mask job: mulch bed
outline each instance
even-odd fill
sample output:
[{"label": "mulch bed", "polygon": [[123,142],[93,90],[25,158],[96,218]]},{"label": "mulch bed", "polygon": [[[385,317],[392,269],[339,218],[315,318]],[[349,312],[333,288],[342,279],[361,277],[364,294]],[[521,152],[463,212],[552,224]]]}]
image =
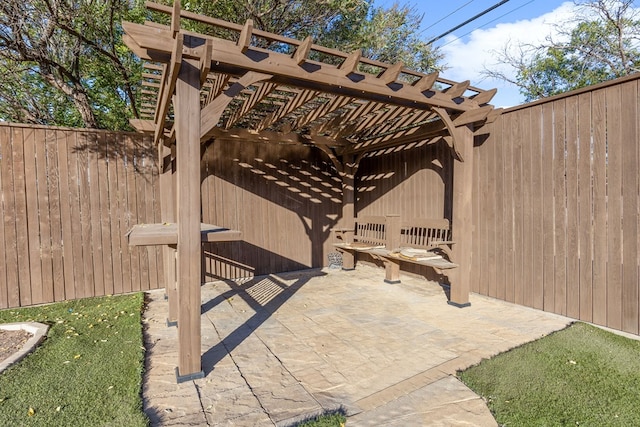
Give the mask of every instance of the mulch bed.
[{"label": "mulch bed", "polygon": [[21,330],[8,330],[0,329],[0,361],[4,360],[22,348],[23,346],[33,335],[27,331]]}]

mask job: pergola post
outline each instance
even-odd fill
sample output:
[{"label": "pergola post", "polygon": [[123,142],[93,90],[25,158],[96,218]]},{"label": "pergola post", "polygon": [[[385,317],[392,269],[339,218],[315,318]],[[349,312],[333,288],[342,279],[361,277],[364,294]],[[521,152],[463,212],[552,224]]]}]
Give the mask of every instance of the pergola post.
[{"label": "pergola post", "polygon": [[451,285],[449,304],[462,308],[470,305],[469,298],[471,274],[472,242],[473,225],[472,220],[473,159],[473,129],[471,125],[456,127],[456,146],[463,161],[454,160],[452,238],[456,243],[453,247],[453,256],[454,262],[458,263],[459,267],[453,270],[450,277]]},{"label": "pergola post", "polygon": [[[198,60],[183,59],[176,85],[176,93],[174,102],[176,139],[177,183],[177,212],[178,234],[177,238],[178,306],[179,363],[177,370],[178,382],[204,377],[201,367],[201,239],[200,231],[201,215],[200,180],[200,140],[200,72]],[[189,47],[196,41],[193,37],[184,36],[184,45]]]},{"label": "pergola post", "polygon": [[[343,197],[342,204],[342,223],[345,230],[343,236],[345,243],[352,243],[355,231],[355,174],[358,167],[358,163],[354,161],[354,155],[348,155],[343,160],[340,176],[341,176]],[[350,270],[355,268],[355,254],[351,251],[343,251],[342,255],[343,259],[343,270]]]},{"label": "pergola post", "polygon": [[[172,153],[170,148],[166,147],[162,139],[158,145],[159,167],[159,178],[160,198],[161,220],[164,223],[175,223],[175,171]],[[167,326],[176,326],[178,317],[178,301],[176,275],[176,245],[165,245],[162,247],[163,257],[163,262],[165,281],[165,290],[169,307],[167,321]]]}]

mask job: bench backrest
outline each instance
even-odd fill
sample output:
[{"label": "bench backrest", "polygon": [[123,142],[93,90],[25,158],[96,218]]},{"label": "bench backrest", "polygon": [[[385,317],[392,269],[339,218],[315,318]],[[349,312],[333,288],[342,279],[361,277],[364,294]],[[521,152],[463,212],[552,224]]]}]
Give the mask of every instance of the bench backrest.
[{"label": "bench backrest", "polygon": [[383,245],[386,245],[386,218],[383,216],[364,216],[356,218],[356,224],[354,240],[359,242]]},{"label": "bench backrest", "polygon": [[408,246],[416,248],[433,248],[437,242],[451,241],[451,231],[448,219],[416,219],[414,220],[403,220],[401,225],[400,246]]}]

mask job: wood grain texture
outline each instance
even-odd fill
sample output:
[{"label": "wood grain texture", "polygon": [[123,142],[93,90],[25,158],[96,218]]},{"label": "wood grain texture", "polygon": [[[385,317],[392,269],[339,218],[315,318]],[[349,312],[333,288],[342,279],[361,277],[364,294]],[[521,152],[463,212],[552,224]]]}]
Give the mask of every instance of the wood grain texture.
[{"label": "wood grain texture", "polygon": [[183,60],[176,86],[175,109],[176,113],[177,165],[177,207],[176,218],[178,226],[177,261],[178,293],[178,334],[179,350],[178,373],[182,376],[198,373],[201,369],[200,349],[201,345],[200,306],[201,264],[200,217],[201,206],[200,193],[200,168],[194,166],[200,163],[200,106],[199,97],[200,75],[197,60]]},{"label": "wood grain texture", "polygon": [[[473,230],[472,277],[480,278],[473,290],[509,301],[520,300],[526,305],[637,333],[640,324],[638,288],[638,185],[638,81],[627,79],[587,91],[506,112],[476,135],[473,183]],[[125,234],[130,224],[158,222],[156,207],[161,196],[153,172],[150,177],[136,165],[148,165],[144,139],[136,135],[74,129],[49,128],[1,123],[0,128],[0,189],[2,193],[0,239],[0,308],[103,294],[158,287],[153,271],[166,261],[146,249],[146,261],[129,253]],[[324,152],[308,146],[261,144],[227,140],[214,142],[207,150],[202,168],[203,219],[207,222],[243,231],[243,242],[208,243],[205,273],[208,278],[228,278],[322,266],[333,249],[331,229],[340,221],[342,192],[339,175]],[[355,180],[357,187],[354,212],[359,216],[398,213],[410,218],[452,218],[453,168],[450,151],[444,142],[391,148],[363,158]]]}]

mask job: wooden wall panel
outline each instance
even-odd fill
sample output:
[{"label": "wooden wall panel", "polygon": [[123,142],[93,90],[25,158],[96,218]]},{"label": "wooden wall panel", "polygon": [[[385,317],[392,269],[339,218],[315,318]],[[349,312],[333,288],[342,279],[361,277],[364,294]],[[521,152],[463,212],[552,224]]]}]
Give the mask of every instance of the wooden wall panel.
[{"label": "wooden wall panel", "polygon": [[423,146],[409,150],[396,151],[381,157],[364,158],[361,162],[356,178],[358,190],[355,208],[357,215],[374,216],[397,213],[401,213],[405,218],[450,218],[451,205],[444,200],[452,192],[451,153],[443,142],[436,144]]},{"label": "wooden wall panel", "polygon": [[215,142],[206,149],[201,170],[203,201],[203,221],[242,231],[242,241],[204,245],[205,258],[204,263],[205,274],[208,279],[242,277],[308,268],[326,266],[328,262],[327,254],[334,251],[331,230],[337,223],[341,210],[341,192],[339,180],[334,179],[337,175],[330,161],[318,150],[307,147],[281,146],[235,142]]},{"label": "wooden wall panel", "polygon": [[[130,256],[125,234],[129,225],[156,221],[155,199],[156,171],[149,139],[134,135],[100,131],[45,127],[1,123],[0,128],[0,211],[3,219],[0,225],[0,308],[15,307],[158,287],[158,271],[157,249],[151,249],[145,263],[139,263],[135,270],[147,280],[131,281],[132,270],[120,261]],[[136,194],[135,180],[140,179],[143,209],[130,209],[127,205],[127,172],[135,185],[130,189]]]},{"label": "wooden wall panel", "polygon": [[[638,176],[638,132],[637,128],[638,120],[638,98],[637,81],[632,81],[621,85],[621,109],[620,114],[622,126],[621,131],[621,140],[624,145],[620,168],[623,172],[621,194],[623,199],[622,210],[622,292],[621,329],[638,334],[639,305],[638,280],[638,201],[639,197]],[[637,144],[631,144],[633,140]]]},{"label": "wooden wall panel", "polygon": [[[495,247],[491,262],[473,262],[474,276],[491,281],[496,270],[496,285],[479,283],[475,289],[483,294],[637,334],[640,326],[640,246],[640,182],[638,174],[640,163],[638,110],[640,103],[637,78],[630,78],[508,110],[487,129],[491,135],[485,143],[477,145],[476,168],[480,173],[477,177],[476,204],[479,217],[475,219],[474,249],[483,260],[484,241],[488,239]],[[496,205],[502,214],[491,218],[488,214]],[[491,150],[496,150],[497,156],[490,156]],[[493,220],[502,227],[492,227]]]}]

